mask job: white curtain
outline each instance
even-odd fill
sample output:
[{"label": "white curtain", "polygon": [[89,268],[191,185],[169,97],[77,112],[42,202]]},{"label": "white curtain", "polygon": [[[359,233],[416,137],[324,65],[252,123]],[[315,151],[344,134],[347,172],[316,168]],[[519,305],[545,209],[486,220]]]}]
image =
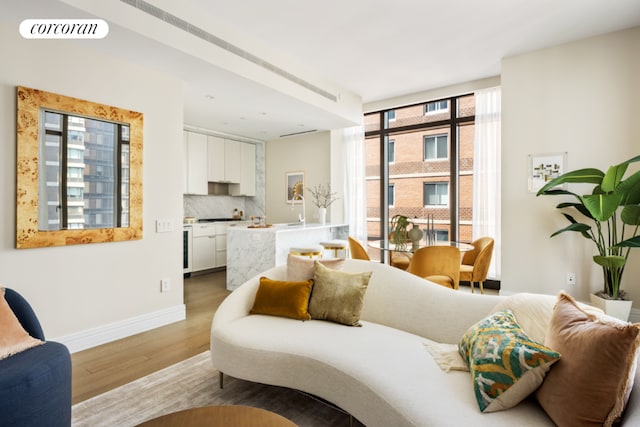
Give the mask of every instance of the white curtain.
[{"label": "white curtain", "polygon": [[480,237],[489,236],[494,238],[494,252],[488,275],[489,278],[499,279],[501,272],[500,264],[501,242],[501,104],[501,87],[496,87],[475,91],[475,122],[473,198],[473,218],[472,223],[474,240]]},{"label": "white curtain", "polygon": [[342,139],[344,150],[344,177],[345,177],[343,190],[344,198],[344,216],[345,220],[349,226],[349,234],[359,240],[365,242],[367,238],[366,207],[364,133],[362,125],[349,128],[342,129]]}]

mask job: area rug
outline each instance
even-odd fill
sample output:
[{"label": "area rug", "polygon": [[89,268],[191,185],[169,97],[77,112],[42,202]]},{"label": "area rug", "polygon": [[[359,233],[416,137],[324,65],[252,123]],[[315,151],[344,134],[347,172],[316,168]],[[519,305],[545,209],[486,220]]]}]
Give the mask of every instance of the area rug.
[{"label": "area rug", "polygon": [[[77,404],[72,407],[72,426],[77,427],[117,426],[121,427],[134,426],[147,420],[169,413],[190,408],[211,405],[244,405],[262,408],[282,415],[302,427],[349,426],[349,416],[313,397],[294,390],[249,382],[225,376],[223,389],[219,389],[219,375],[212,365],[208,351]],[[355,419],[354,426],[362,426]]]}]

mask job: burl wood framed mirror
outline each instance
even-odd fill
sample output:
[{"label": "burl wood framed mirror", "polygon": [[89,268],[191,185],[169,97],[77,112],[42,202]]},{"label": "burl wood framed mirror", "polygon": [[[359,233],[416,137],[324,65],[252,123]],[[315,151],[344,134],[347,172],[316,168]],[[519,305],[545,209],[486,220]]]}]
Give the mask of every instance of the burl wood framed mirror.
[{"label": "burl wood framed mirror", "polygon": [[17,149],[16,248],[32,248],[142,239],[142,170],[143,114],[132,111],[35,89],[17,86]]}]

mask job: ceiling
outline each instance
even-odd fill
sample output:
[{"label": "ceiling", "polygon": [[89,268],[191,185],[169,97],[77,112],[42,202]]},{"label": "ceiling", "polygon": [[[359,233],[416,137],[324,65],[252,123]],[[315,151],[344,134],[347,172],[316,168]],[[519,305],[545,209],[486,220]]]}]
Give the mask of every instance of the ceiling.
[{"label": "ceiling", "polygon": [[[393,2],[378,0],[325,0],[321,1],[285,0],[182,0],[179,7],[214,21],[221,32],[207,28],[212,35],[236,34],[235,42],[241,49],[259,57],[267,55],[271,63],[288,71],[294,63],[295,74],[323,88],[329,82],[366,103],[498,75],[502,58],[588,37],[640,25],[640,0],[397,0]],[[20,20],[28,18],[100,16],[110,21],[110,34],[99,42],[91,41],[92,47],[174,75],[184,82],[184,120],[187,125],[260,140],[271,140],[286,134],[343,127],[351,123],[344,117],[258,81],[241,76],[201,58],[135,32],[121,24],[118,18],[107,19],[89,4],[82,12],[68,5],[76,0],[53,1],[49,0],[0,0],[3,11],[1,20]]]}]

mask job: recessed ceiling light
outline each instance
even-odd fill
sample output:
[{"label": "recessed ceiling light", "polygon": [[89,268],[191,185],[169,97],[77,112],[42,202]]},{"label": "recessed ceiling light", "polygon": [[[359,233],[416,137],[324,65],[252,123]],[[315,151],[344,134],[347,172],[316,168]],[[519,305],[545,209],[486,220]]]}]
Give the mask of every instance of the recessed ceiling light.
[{"label": "recessed ceiling light", "polygon": [[268,114],[265,112],[259,112],[260,115],[265,116]]},{"label": "recessed ceiling light", "polygon": [[211,100],[215,99],[215,96],[211,94],[206,94],[205,97],[206,98],[210,100]]}]

